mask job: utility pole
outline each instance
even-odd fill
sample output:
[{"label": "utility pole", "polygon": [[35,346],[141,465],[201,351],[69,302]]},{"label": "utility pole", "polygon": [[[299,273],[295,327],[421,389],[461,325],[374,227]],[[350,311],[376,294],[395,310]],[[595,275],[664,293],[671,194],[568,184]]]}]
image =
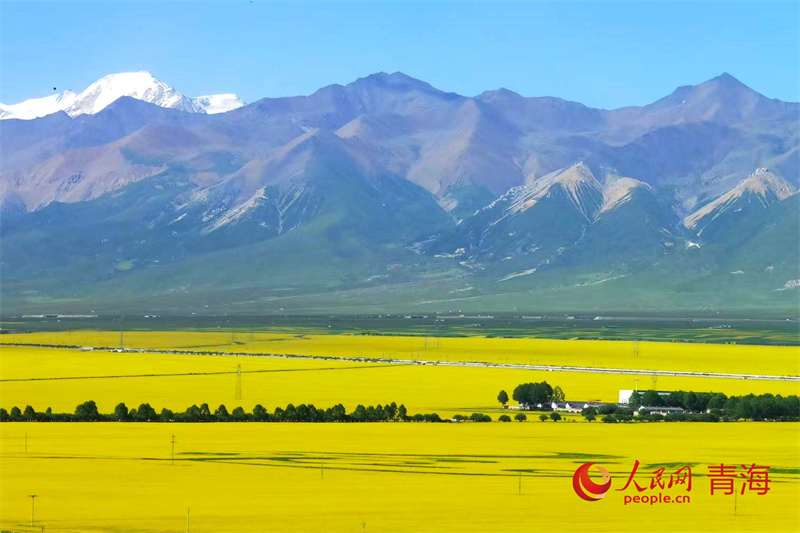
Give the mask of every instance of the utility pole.
[{"label": "utility pole", "polygon": [[321,479],[324,479],[324,453],[321,457]]},{"label": "utility pole", "polygon": [[190,529],[190,509],[191,508],[187,507],[187,516],[186,529],[186,533],[189,533]]},{"label": "utility pole", "polygon": [[24,446],[25,452],[27,455],[28,448],[27,443],[28,441],[27,436],[27,432],[25,432],[24,442]]},{"label": "utility pole", "polygon": [[522,473],[520,470],[519,475],[519,481],[518,494],[521,495],[521,489],[522,477]]},{"label": "utility pole", "polygon": [[34,504],[35,498],[38,496],[35,494],[29,495],[30,499],[31,497],[31,527],[33,527],[34,523]]},{"label": "utility pole", "polygon": [[237,378],[235,395],[235,399],[241,399],[242,397],[242,390],[241,369],[241,364],[237,365]]},{"label": "utility pole", "polygon": [[362,529],[362,533],[366,533],[366,522],[364,521],[361,522]]},{"label": "utility pole", "polygon": [[124,330],[121,324],[120,329],[120,350],[123,350],[124,348]]},{"label": "utility pole", "polygon": [[175,439],[175,435],[173,434],[171,438],[171,465],[174,466],[174,451]]}]

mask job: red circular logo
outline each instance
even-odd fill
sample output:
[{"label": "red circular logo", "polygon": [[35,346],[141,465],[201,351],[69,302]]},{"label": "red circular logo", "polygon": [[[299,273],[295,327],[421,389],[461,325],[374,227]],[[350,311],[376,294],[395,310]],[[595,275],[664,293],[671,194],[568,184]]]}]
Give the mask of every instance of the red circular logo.
[{"label": "red circular logo", "polygon": [[[611,484],[611,480],[609,472],[604,468],[595,465],[595,463],[587,463],[580,466],[575,472],[573,478],[573,488],[578,496],[587,501],[597,501],[603,498],[609,489]],[[603,476],[603,484],[598,484],[591,480],[589,476],[589,470],[593,465]]]}]

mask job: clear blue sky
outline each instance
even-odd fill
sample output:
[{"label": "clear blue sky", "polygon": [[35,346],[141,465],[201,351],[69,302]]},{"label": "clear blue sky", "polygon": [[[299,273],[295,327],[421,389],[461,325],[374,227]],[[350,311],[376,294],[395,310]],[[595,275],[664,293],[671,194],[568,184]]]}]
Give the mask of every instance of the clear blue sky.
[{"label": "clear blue sky", "polygon": [[188,96],[233,91],[250,102],[266,96],[308,94],[324,85],[349,82],[370,73],[402,71],[444,90],[470,95],[503,86],[527,96],[557,96],[604,108],[647,104],[685,84],[696,84],[726,71],[767,96],[792,101],[800,101],[800,14],[797,1],[777,2],[647,3],[561,2],[393,3],[379,2],[268,2],[262,1],[143,3],[104,2],[12,3],[1,1],[0,101],[8,104],[53,93],[52,87],[79,91],[107,73],[145,69]]}]

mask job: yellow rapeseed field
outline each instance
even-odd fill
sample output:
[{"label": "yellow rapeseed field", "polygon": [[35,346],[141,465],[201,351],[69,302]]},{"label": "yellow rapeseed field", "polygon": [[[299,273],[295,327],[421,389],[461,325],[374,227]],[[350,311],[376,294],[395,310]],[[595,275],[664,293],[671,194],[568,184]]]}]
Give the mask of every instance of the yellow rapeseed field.
[{"label": "yellow rapeseed field", "polygon": [[[488,531],[797,531],[800,526],[800,452],[797,423],[576,424],[527,422],[506,424],[449,424],[399,423],[343,424],[242,423],[238,424],[4,423],[0,436],[2,529],[17,531],[146,531],[179,532],[188,531],[194,532],[319,531],[323,532]],[[642,462],[635,479],[652,494],[648,487],[653,471],[663,465],[667,475],[685,464],[693,468],[692,490],[664,489],[663,494],[690,494],[690,504],[623,505],[623,496],[639,494],[631,487],[621,492],[636,459]],[[710,495],[707,465],[721,463],[771,465],[771,490],[766,494]],[[580,500],[572,490],[572,476],[577,465],[594,461],[612,474],[612,490],[599,503]],[[37,494],[34,526],[30,528],[31,508],[29,494]],[[171,438],[175,435],[175,463],[171,465]],[[743,480],[736,480],[737,494]]]},{"label": "yellow rapeseed field", "polygon": [[[76,350],[10,347],[4,346],[0,361],[0,406],[9,409],[15,405],[21,408],[29,404],[40,412],[50,407],[56,412],[73,412],[77,403],[93,399],[102,412],[111,412],[117,403],[124,402],[131,408],[147,401],[159,411],[162,407],[183,411],[191,404],[207,402],[213,409],[223,403],[230,409],[239,404],[249,411],[257,402],[271,410],[289,403],[311,403],[325,408],[341,402],[351,411],[358,404],[382,404],[393,401],[405,404],[410,412],[467,413],[478,411],[490,413],[500,407],[495,398],[502,388],[510,394],[519,383],[544,380],[562,387],[568,399],[617,402],[619,389],[633,389],[637,383],[640,389],[653,387],[652,377],[593,373],[535,371],[519,369],[382,364],[345,361],[286,358],[213,356],[132,353],[84,352]],[[699,392],[722,392],[729,395],[755,393],[800,394],[800,383],[794,382],[659,376],[655,387],[664,390],[693,390]],[[237,365],[242,367],[242,400],[236,400]]]},{"label": "yellow rapeseed field", "polygon": [[[634,356],[632,341],[571,341],[533,338],[435,337],[307,334],[289,331],[261,332],[212,330],[208,331],[125,331],[124,344],[127,348],[174,349],[198,351],[294,354],[342,357],[359,357],[449,361],[478,361],[503,363],[556,365],[689,371],[779,375],[800,375],[800,346],[767,346],[653,342],[639,342],[638,356]],[[33,343],[117,347],[120,342],[120,333],[113,331],[79,330],[68,332],[47,332],[3,335],[2,343]]]},{"label": "yellow rapeseed field", "polygon": [[[573,423],[579,416],[560,422],[431,424],[419,423],[330,424],[262,423],[4,423],[0,425],[0,526],[3,531],[187,531],[197,532],[300,531],[360,532],[445,531],[797,531],[800,525],[800,423],[649,423],[629,424]],[[72,412],[80,401],[95,400],[101,412],[111,412],[118,402],[181,410],[194,403],[250,409],[258,402],[270,410],[292,402],[327,407],[342,402],[350,412],[357,404],[405,403],[410,413],[488,413],[496,419],[501,410],[495,399],[501,388],[511,393],[516,384],[545,380],[564,389],[568,399],[616,401],[619,389],[635,388],[638,378],[632,375],[377,363],[299,358],[106,352],[5,346],[0,347],[0,406]],[[697,370],[795,374],[784,348],[641,343],[641,364],[628,364],[620,350],[630,350],[630,343],[471,338],[431,340],[419,350],[421,359],[512,361],[539,349],[544,363],[645,367]],[[126,346],[201,350],[334,355],[380,356],[388,345],[412,355],[421,338],[256,333],[231,345],[230,332],[201,333],[126,333]],[[601,502],[581,501],[572,490],[572,473],[582,463],[595,462],[612,472],[612,489],[623,487],[636,459],[642,463],[636,479],[647,487],[653,471],[663,465],[668,473],[689,464],[694,474],[690,504],[623,505],[623,496],[637,492],[612,490]],[[747,393],[799,394],[799,382],[658,376],[638,376],[639,388]],[[709,495],[708,464],[771,465],[772,489],[768,494]],[[110,346],[118,333],[77,332],[51,335],[62,344]],[[6,335],[3,342],[49,342],[46,338]],[[30,494],[37,494],[34,527],[30,527]],[[242,399],[235,398],[238,366],[242,369]],[[646,360],[659,350],[666,363]],[[171,454],[175,435],[174,466]]]}]

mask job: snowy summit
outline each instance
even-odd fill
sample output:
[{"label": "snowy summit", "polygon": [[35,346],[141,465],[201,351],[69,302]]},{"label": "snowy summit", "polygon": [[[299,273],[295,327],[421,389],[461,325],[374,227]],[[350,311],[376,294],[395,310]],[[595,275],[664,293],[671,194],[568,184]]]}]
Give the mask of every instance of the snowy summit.
[{"label": "snowy summit", "polygon": [[127,96],[163,107],[177,109],[187,112],[209,114],[222,113],[246,105],[236,94],[226,94],[188,97],[178,92],[170,86],[160,81],[147,71],[108,74],[78,94],[70,91],[42,98],[30,99],[15,105],[0,104],[0,119],[20,119],[29,120],[62,111],[73,117],[85,114],[95,114],[123,96]]}]

